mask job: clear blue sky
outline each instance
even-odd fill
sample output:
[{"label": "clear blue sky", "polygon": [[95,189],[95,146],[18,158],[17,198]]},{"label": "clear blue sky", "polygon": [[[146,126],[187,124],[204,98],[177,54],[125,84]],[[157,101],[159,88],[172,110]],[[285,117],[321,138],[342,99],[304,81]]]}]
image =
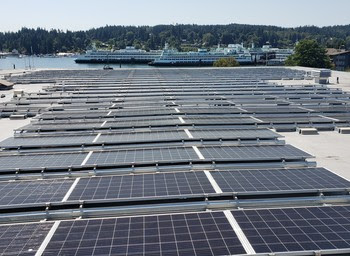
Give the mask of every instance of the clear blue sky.
[{"label": "clear blue sky", "polygon": [[292,27],[306,25],[314,25],[321,26],[350,24],[350,0],[121,0],[25,0],[5,1],[0,1],[0,31],[15,31],[24,26],[29,28],[36,27],[76,30],[87,29],[107,25],[148,25],[181,23],[182,24],[226,24],[230,23],[275,25],[287,27]]}]

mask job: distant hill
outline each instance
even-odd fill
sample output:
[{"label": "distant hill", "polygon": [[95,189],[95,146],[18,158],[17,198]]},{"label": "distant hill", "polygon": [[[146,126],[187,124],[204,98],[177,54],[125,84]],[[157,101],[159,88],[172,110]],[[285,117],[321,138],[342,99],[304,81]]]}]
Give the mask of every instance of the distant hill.
[{"label": "distant hill", "polygon": [[321,27],[312,26],[308,26],[293,28],[286,28],[274,26],[230,24],[226,25],[184,25],[178,24],[176,25],[138,26],[108,26],[82,31],[45,30],[40,28],[34,29],[23,28],[16,32],[10,32],[0,33],[0,51],[9,51],[16,49],[23,53],[31,53],[31,46],[34,54],[44,54],[60,52],[72,52],[83,51],[93,42],[100,46],[119,48],[123,48],[128,45],[133,45],[138,48],[149,49],[161,49],[166,42],[180,50],[190,50],[199,47],[212,47],[220,43],[224,45],[231,43],[245,43],[245,45],[250,45],[254,42],[256,46],[261,46],[268,41],[273,47],[293,47],[296,41],[307,38],[315,39],[325,47],[334,48],[344,47],[350,50],[350,25]]}]

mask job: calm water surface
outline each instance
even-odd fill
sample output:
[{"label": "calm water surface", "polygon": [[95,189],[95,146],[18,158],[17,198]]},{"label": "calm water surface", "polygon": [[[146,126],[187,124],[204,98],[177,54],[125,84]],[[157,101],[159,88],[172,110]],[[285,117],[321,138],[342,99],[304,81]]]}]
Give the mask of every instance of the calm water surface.
[{"label": "calm water surface", "polygon": [[[16,69],[20,69],[39,68],[49,68],[70,69],[76,69],[99,68],[103,68],[104,64],[75,64],[75,57],[59,57],[55,58],[39,57],[24,57],[20,58],[16,57],[8,57],[4,59],[0,59],[0,69],[8,70],[9,69],[13,69],[13,65],[15,65]],[[122,64],[122,68],[155,68],[146,64],[138,64],[134,65],[128,64]],[[121,66],[118,64],[110,64],[110,66],[116,69]]]}]

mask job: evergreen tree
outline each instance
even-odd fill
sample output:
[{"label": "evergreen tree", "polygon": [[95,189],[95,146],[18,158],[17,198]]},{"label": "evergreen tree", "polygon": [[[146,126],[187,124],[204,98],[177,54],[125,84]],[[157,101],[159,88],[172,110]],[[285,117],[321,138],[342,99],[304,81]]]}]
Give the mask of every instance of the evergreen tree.
[{"label": "evergreen tree", "polygon": [[65,31],[53,29],[49,31],[41,28],[34,29],[24,28],[16,32],[6,32],[0,33],[0,51],[10,51],[16,49],[23,53],[30,54],[32,48],[34,54],[41,54],[54,53],[62,51],[85,51],[92,42],[97,40],[105,44],[109,44],[109,48],[123,48],[127,45],[131,45],[146,49],[163,49],[165,42],[169,43],[173,47],[182,50],[191,48],[208,47],[215,47],[218,43],[225,45],[232,43],[243,43],[249,45],[254,42],[256,46],[261,46],[268,41],[275,47],[284,48],[289,47],[293,47],[298,40],[309,39],[315,40],[324,47],[337,48],[350,48],[350,25],[340,26],[319,27],[311,26],[292,28],[283,28],[275,26],[249,25],[234,24],[222,25],[186,25],[179,24],[175,25],[141,26],[108,26],[92,29],[85,31]]},{"label": "evergreen tree", "polygon": [[299,42],[295,48],[295,53],[288,58],[285,65],[294,66],[312,67],[319,68],[331,68],[331,63],[330,58],[326,55],[326,51],[317,41],[313,40],[304,40]]}]

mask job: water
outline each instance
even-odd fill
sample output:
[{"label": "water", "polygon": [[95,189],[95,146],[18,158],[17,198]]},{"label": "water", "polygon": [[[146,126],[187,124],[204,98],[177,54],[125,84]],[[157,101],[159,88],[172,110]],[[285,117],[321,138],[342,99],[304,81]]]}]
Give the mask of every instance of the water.
[{"label": "water", "polygon": [[[76,64],[73,57],[60,57],[56,58],[38,57],[25,57],[21,58],[15,57],[8,57],[4,59],[0,59],[0,70],[2,69],[6,70],[13,69],[13,65],[15,65],[16,69],[29,69],[29,65],[32,68],[48,68],[69,69],[87,69],[91,68],[98,69],[102,69],[105,64]],[[122,64],[122,68],[155,68],[146,64],[145,64]],[[114,67],[112,68],[117,69],[121,66],[118,64],[110,64],[109,66]]]}]

